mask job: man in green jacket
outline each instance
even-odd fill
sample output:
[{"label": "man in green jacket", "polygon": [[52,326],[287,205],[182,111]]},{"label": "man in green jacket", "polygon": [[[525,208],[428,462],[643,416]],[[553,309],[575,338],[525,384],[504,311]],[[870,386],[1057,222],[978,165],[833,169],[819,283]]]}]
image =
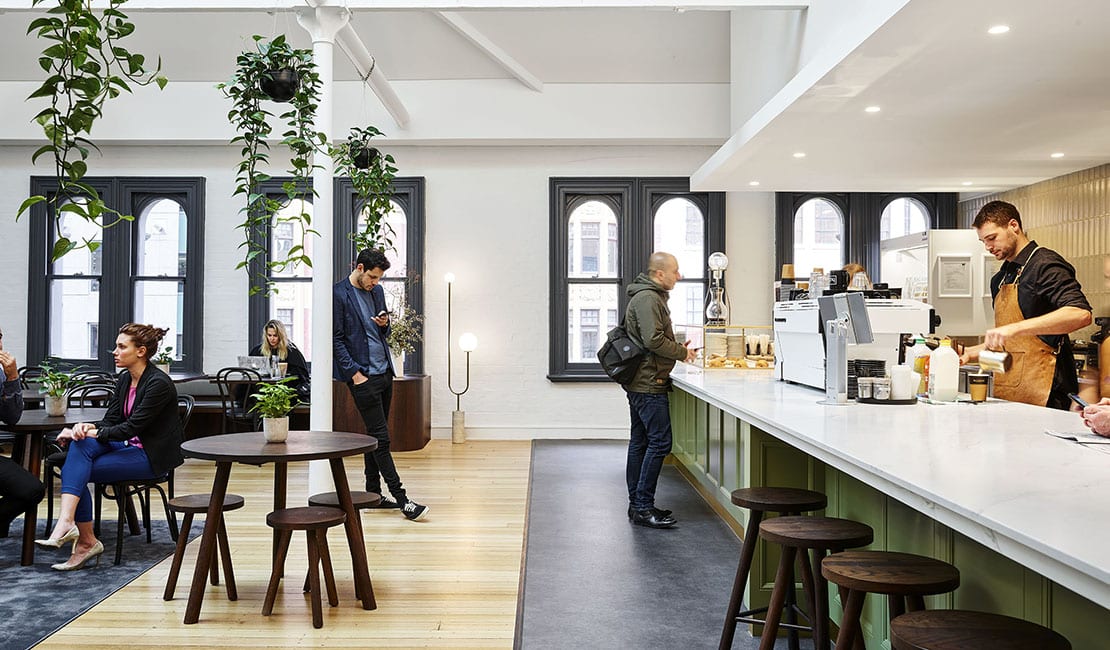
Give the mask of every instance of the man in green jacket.
[{"label": "man in green jacket", "polygon": [[633,524],[655,528],[669,528],[677,522],[669,510],[655,509],[654,497],[664,458],[671,452],[672,440],[668,395],[671,387],[670,373],[677,360],[693,361],[696,351],[689,348],[689,341],[683,344],[676,343],[667,301],[669,292],[681,278],[676,257],[668,253],[656,252],[650,256],[647,272],[639,275],[626,290],[630,298],[625,315],[625,326],[630,338],[646,352],[634,378],[624,386],[630,406],[631,434],[627,458],[626,475],[630,503],[628,514]]}]

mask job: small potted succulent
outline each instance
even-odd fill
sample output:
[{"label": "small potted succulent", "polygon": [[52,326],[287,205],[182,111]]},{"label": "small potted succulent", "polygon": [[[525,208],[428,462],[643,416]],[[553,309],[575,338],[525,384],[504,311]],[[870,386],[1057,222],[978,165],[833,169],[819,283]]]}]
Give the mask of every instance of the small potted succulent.
[{"label": "small potted succulent", "polygon": [[49,361],[43,361],[41,374],[37,379],[40,392],[45,394],[45,410],[49,416],[63,416],[67,409],[67,392],[76,385],[71,374],[58,368]]},{"label": "small potted succulent", "polygon": [[264,437],[267,442],[281,443],[287,439],[289,428],[289,421],[288,414],[297,404],[297,391],[287,383],[295,378],[289,377],[278,381],[260,384],[256,392],[251,395],[254,403],[250,410],[262,416]]},{"label": "small potted succulent", "polygon": [[169,374],[172,362],[174,361],[172,346],[167,346],[155,355],[151,360],[152,363],[164,373]]}]

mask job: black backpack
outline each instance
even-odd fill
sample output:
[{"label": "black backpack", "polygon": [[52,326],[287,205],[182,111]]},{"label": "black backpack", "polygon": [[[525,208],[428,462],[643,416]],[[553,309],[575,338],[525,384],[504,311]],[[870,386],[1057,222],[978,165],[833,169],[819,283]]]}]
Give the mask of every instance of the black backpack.
[{"label": "black backpack", "polygon": [[608,377],[620,384],[624,385],[629,383],[634,379],[646,352],[630,338],[622,322],[607,333],[607,339],[598,351],[597,356],[601,366]]}]

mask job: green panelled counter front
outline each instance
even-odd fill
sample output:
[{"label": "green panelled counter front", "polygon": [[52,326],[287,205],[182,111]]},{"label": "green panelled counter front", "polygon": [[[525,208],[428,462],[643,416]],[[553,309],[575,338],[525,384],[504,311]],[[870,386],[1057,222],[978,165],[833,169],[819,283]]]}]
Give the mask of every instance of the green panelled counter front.
[{"label": "green panelled counter front", "polygon": [[[704,370],[678,364],[670,403],[674,437],[673,455],[684,472],[737,528],[746,527],[748,512],[731,504],[731,490],[751,486],[788,486],[824,491],[830,506],[820,514],[865,522],[876,531],[871,549],[917,553],[950,562],[961,571],[961,587],[952,594],[925,599],[930,609],[959,608],[1008,614],[1053,628],[1068,638],[1076,650],[1110,648],[1110,586],[1106,578],[1110,570],[1110,529],[1110,454],[1043,435],[1045,426],[1082,428],[1078,415],[998,401],[984,405],[820,406],[821,392],[774,380],[770,371]],[[749,607],[758,607],[768,602],[778,561],[777,547],[759,542],[747,590]],[[864,609],[863,626],[868,649],[890,648],[886,598],[869,596]],[[830,587],[830,614],[838,622],[842,613],[835,588]]]}]

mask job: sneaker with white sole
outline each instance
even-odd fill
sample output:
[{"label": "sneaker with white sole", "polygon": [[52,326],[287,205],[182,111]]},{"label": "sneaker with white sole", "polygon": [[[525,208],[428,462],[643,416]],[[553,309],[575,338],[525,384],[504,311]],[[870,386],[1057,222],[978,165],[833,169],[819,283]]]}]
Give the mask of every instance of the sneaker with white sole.
[{"label": "sneaker with white sole", "polygon": [[380,502],[375,505],[365,507],[368,509],[399,509],[402,507],[396,502],[388,497],[382,496]]},{"label": "sneaker with white sole", "polygon": [[428,507],[417,503],[414,501],[410,500],[402,505],[401,510],[403,515],[410,520],[417,520],[423,517],[428,511]]}]

